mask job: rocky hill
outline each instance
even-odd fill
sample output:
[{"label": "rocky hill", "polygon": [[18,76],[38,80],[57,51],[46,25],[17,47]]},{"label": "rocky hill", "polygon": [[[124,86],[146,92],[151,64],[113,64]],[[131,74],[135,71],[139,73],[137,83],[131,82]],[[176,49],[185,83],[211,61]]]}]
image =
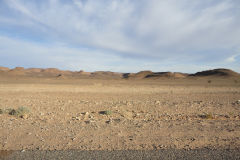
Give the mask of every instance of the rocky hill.
[{"label": "rocky hill", "polygon": [[106,71],[86,72],[82,71],[84,70],[78,71],[72,71],[60,70],[56,68],[48,68],[44,69],[40,68],[30,68],[26,69],[22,67],[18,67],[11,69],[10,69],[6,67],[0,67],[0,75],[5,76],[16,76],[29,77],[42,77],[55,78],[53,77],[60,79],[65,78],[63,79],[72,78],[77,78],[82,79],[80,78],[103,79],[130,79],[128,80],[134,79],[138,80],[145,79],[156,79],[167,78],[178,79],[192,77],[222,77],[226,78],[231,77],[235,77],[240,78],[240,74],[231,70],[227,69],[216,69],[203,71],[192,74],[183,73],[177,72],[153,72],[148,70],[135,73],[122,73]]}]

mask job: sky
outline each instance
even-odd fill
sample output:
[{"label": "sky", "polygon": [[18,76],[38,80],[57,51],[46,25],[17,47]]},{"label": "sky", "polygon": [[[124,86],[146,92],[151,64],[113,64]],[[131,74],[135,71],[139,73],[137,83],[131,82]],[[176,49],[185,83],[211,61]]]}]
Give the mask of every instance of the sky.
[{"label": "sky", "polygon": [[65,70],[69,70],[129,72],[137,72],[143,70],[180,72],[192,73],[204,70],[218,68],[227,68],[235,71],[240,72],[240,0],[234,0],[126,0],[0,0],[0,66],[10,67],[11,68],[19,66],[27,68],[57,68]]}]

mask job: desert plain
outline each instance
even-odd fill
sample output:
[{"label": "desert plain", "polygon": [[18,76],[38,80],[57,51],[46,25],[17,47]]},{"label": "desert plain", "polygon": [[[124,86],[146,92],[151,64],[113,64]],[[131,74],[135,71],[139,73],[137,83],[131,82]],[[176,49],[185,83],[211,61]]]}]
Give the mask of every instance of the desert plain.
[{"label": "desert plain", "polygon": [[[82,77],[70,76],[66,73],[61,73],[49,72],[45,75],[37,76],[30,74],[23,69],[18,68],[14,70],[1,70],[0,75],[0,107],[2,111],[0,115],[0,150],[68,150],[72,149],[81,150],[144,150],[167,149],[171,148],[176,149],[199,149],[203,148],[220,149],[240,149],[240,80],[238,76],[230,76],[223,74],[213,74],[201,76],[163,76],[159,77],[154,75],[140,77],[133,75],[126,78],[126,74],[122,75],[116,75],[112,73],[98,72],[97,74],[85,73],[81,70]],[[11,109],[16,109],[20,107],[25,107],[29,109],[29,113],[23,116],[18,116],[12,115],[7,112]]]}]

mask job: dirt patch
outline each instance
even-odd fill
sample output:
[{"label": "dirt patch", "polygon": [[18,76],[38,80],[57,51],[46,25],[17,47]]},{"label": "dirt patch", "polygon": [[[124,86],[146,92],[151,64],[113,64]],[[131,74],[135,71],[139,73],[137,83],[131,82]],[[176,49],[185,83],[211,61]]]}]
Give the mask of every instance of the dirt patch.
[{"label": "dirt patch", "polygon": [[145,150],[175,148],[180,149],[212,148],[235,149],[240,147],[240,128],[239,124],[240,120],[240,101],[239,83],[235,83],[230,79],[213,79],[210,84],[204,79],[165,79],[156,81],[144,80],[119,80],[73,79],[42,78],[30,79],[18,77],[18,79],[0,77],[0,109],[4,111],[9,108],[16,110],[21,106],[25,106],[31,111],[31,115],[25,118],[7,114],[0,114],[0,150],[64,150],[68,149],[89,150]]},{"label": "dirt patch", "polygon": [[14,151],[4,150],[0,150],[0,159],[5,158],[6,158],[12,154],[13,152]]}]

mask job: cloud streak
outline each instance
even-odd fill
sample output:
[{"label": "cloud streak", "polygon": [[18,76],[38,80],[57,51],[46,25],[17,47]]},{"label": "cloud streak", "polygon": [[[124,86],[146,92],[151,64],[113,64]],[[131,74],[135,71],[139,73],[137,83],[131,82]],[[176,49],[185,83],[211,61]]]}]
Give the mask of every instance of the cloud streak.
[{"label": "cloud streak", "polygon": [[[140,64],[144,62],[151,65],[150,69],[161,68],[161,64],[165,63],[170,68],[172,63],[176,66],[184,64],[195,65],[210,66],[214,64],[219,67],[223,67],[229,63],[234,63],[234,54],[240,45],[240,17],[239,2],[236,0],[223,0],[197,1],[185,0],[181,1],[175,0],[151,0],[147,1],[125,0],[74,0],[68,1],[62,0],[38,1],[16,0],[5,0],[0,3],[2,4],[0,19],[1,30],[0,35],[19,43],[23,40],[29,42],[22,42],[28,44],[41,41],[40,48],[36,56],[44,55],[48,60],[51,56],[51,52],[53,52],[74,65],[64,68],[78,68],[78,66],[89,69],[99,70],[88,65],[80,65],[76,62],[73,62],[75,58],[87,59],[87,64],[95,60],[91,57],[97,56],[102,62],[100,69],[111,69],[120,70],[122,64],[130,67],[133,62],[137,65],[132,70],[138,70],[142,68]],[[107,57],[111,57],[119,62],[114,67],[110,61],[103,61]],[[10,54],[15,54],[13,49],[4,48]],[[55,51],[48,50],[48,45],[54,45]],[[63,62],[56,61],[52,60],[51,62],[63,66]],[[68,57],[70,52],[77,53],[71,58]],[[62,48],[61,44],[65,45],[65,52],[60,52]],[[0,50],[0,56],[5,53]],[[59,54],[57,54],[57,47],[59,50]],[[154,67],[157,62],[159,64]]]},{"label": "cloud streak", "polygon": [[239,57],[240,55],[240,54],[236,54],[232,56],[231,56],[226,59],[226,61],[230,63],[233,62],[237,61],[237,57]]}]

